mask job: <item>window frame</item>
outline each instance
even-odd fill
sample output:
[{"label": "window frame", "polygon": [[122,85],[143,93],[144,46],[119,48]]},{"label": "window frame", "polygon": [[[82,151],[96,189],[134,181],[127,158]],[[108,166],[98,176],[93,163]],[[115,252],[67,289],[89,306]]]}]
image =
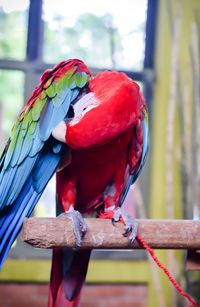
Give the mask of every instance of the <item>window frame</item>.
[{"label": "window frame", "polygon": [[[0,69],[5,70],[15,70],[24,72],[25,76],[24,93],[24,104],[26,103],[31,93],[38,82],[40,75],[47,69],[51,68],[54,65],[43,62],[44,31],[44,22],[42,18],[42,14],[43,0],[30,0],[28,19],[27,44],[25,61],[0,59]],[[144,65],[143,71],[122,71],[135,81],[142,82],[143,84],[143,90],[149,111],[151,114],[153,90],[155,77],[154,62],[154,56],[156,28],[157,0],[148,0],[147,11],[147,16],[145,32],[146,32],[145,44]],[[33,258],[44,259],[49,258],[49,251],[43,251],[39,253],[35,251]],[[10,259],[17,255],[19,249],[23,248],[22,242],[17,245],[17,250],[13,253],[9,253],[10,261],[19,261]],[[100,69],[89,67],[93,76],[95,75],[100,71],[106,70],[104,68]],[[30,250],[26,253],[30,254]]]}]

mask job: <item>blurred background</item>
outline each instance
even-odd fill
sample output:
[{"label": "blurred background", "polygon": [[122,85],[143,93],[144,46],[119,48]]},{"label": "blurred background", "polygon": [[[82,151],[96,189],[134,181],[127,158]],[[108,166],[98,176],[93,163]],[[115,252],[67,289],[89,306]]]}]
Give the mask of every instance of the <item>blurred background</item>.
[{"label": "blurred background", "polygon": [[[141,86],[148,106],[150,121],[150,150],[147,163],[139,181],[130,191],[124,206],[138,218],[165,219],[199,219],[200,213],[200,107],[200,0],[126,0],[120,1],[108,0],[94,1],[90,0],[80,1],[56,0],[0,0],[0,147],[3,148],[15,121],[34,88],[38,83],[42,73],[59,62],[71,58],[79,58],[87,64],[94,75],[103,70],[116,70],[124,72]],[[185,302],[170,285],[168,280],[142,250],[136,251],[94,251],[91,260],[80,306],[118,306],[155,307],[188,306]],[[18,238],[12,248],[0,274],[0,306],[8,307],[13,306],[47,306],[48,286],[51,262],[51,251],[35,249],[26,245]],[[189,292],[200,304],[200,271],[186,271],[187,252],[177,251],[156,251],[156,254],[185,290]],[[34,212],[35,216],[55,216],[55,181],[53,177]]]}]

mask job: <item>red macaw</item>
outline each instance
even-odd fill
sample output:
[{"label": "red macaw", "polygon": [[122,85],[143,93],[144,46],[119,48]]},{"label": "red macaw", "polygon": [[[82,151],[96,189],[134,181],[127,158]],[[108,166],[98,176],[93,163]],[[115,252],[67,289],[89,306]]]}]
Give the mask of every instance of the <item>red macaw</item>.
[{"label": "red macaw", "polygon": [[[70,218],[73,223],[77,247],[81,245],[82,239],[87,230],[82,214],[87,213],[94,215],[103,208],[105,212],[111,212],[113,224],[121,217],[125,223],[126,234],[130,233],[130,244],[134,241],[137,231],[137,225],[134,219],[125,211],[121,207],[131,184],[136,180],[144,164],[148,148],[148,116],[144,98],[140,91],[139,86],[123,73],[105,71],[92,78],[89,69],[82,61],[76,59],[62,62],[52,69],[45,72],[41,78],[41,82],[35,89],[14,126],[7,144],[0,157],[0,265],[1,267],[10,247],[21,229],[24,218],[30,215],[52,175],[56,172],[57,212],[63,217]],[[82,285],[85,279],[90,254],[89,250],[53,250],[52,267],[48,306],[57,307],[74,306],[78,304]]]}]

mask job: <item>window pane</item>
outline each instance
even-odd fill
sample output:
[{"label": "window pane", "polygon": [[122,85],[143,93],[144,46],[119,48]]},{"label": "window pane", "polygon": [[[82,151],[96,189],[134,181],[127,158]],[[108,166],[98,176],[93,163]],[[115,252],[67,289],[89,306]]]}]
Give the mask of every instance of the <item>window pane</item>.
[{"label": "window pane", "polygon": [[44,12],[43,16],[45,23],[45,35],[44,58],[45,62],[57,62],[69,58],[79,58],[85,61],[91,67],[103,68],[130,69],[139,70],[143,68],[145,27],[147,0],[142,0],[139,2],[135,0],[124,0],[123,3],[115,1],[101,1],[97,2],[92,0],[86,0],[82,6],[78,6],[76,1],[70,1],[70,6],[68,1],[60,0],[50,2],[46,0],[44,0]]},{"label": "window pane", "polygon": [[28,11],[27,9],[29,4],[28,0],[15,1],[9,0],[0,0],[0,57],[9,59],[22,60],[25,58],[26,50],[27,24]]},{"label": "window pane", "polygon": [[24,101],[23,95],[24,91],[24,72],[14,71],[0,70],[0,91],[1,95],[0,102],[0,114],[1,118],[0,123],[0,139],[1,145],[0,143],[1,149],[9,137],[12,127],[16,120],[22,109]]},{"label": "window pane", "polygon": [[52,179],[49,182],[36,206],[34,210],[34,214],[35,216],[44,217],[55,217],[56,215],[56,201],[55,192],[56,194],[55,187],[56,187],[55,174]]}]

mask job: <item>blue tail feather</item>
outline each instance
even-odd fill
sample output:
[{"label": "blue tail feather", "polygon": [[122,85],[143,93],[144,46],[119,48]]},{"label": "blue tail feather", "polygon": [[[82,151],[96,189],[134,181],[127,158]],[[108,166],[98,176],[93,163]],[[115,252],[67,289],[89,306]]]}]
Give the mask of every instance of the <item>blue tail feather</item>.
[{"label": "blue tail feather", "polygon": [[[10,210],[6,217],[5,221],[4,222],[1,227],[0,238],[1,239],[3,235],[4,235],[4,240],[5,238],[6,240],[6,234],[5,236],[4,234],[8,227],[10,232],[12,229],[12,225],[14,224],[15,226],[15,221],[19,218],[22,213],[23,213],[24,207],[29,201],[31,196],[29,191],[27,190],[31,188],[29,186],[27,189],[27,184],[25,188],[22,192],[18,198],[12,206],[11,208],[9,205],[10,209]],[[4,242],[1,242],[0,247],[0,252],[1,250],[1,244]]]},{"label": "blue tail feather", "polygon": [[17,199],[13,205],[9,207],[9,215],[8,213],[6,217],[7,218],[3,217],[4,220],[1,226],[1,232],[0,230],[1,235],[0,242],[0,269],[2,265],[9,250],[21,229],[24,218],[30,214],[34,207],[40,196],[40,195],[35,192],[31,185],[31,178],[27,183]]},{"label": "blue tail feather", "polygon": [[10,248],[17,237],[21,229],[23,222],[24,218],[30,216],[30,215],[34,208],[40,196],[41,195],[37,194],[32,188],[33,194],[28,203],[25,204],[25,207],[22,213],[19,218],[13,226],[13,229],[7,240],[6,240],[4,244],[3,249],[0,253],[0,270]]},{"label": "blue tail feather", "polygon": [[[20,231],[25,217],[29,217],[43,192],[48,182],[51,178],[55,172],[58,166],[62,152],[62,150],[56,154],[53,151],[53,143],[51,142],[44,147],[37,164],[33,165],[32,161],[37,158],[30,158],[32,172],[21,190],[22,191],[18,191],[18,195],[11,205],[2,206],[0,213],[0,270],[10,248],[15,240]],[[12,190],[11,193],[9,196],[12,196]],[[8,198],[7,194],[5,197]]]}]

